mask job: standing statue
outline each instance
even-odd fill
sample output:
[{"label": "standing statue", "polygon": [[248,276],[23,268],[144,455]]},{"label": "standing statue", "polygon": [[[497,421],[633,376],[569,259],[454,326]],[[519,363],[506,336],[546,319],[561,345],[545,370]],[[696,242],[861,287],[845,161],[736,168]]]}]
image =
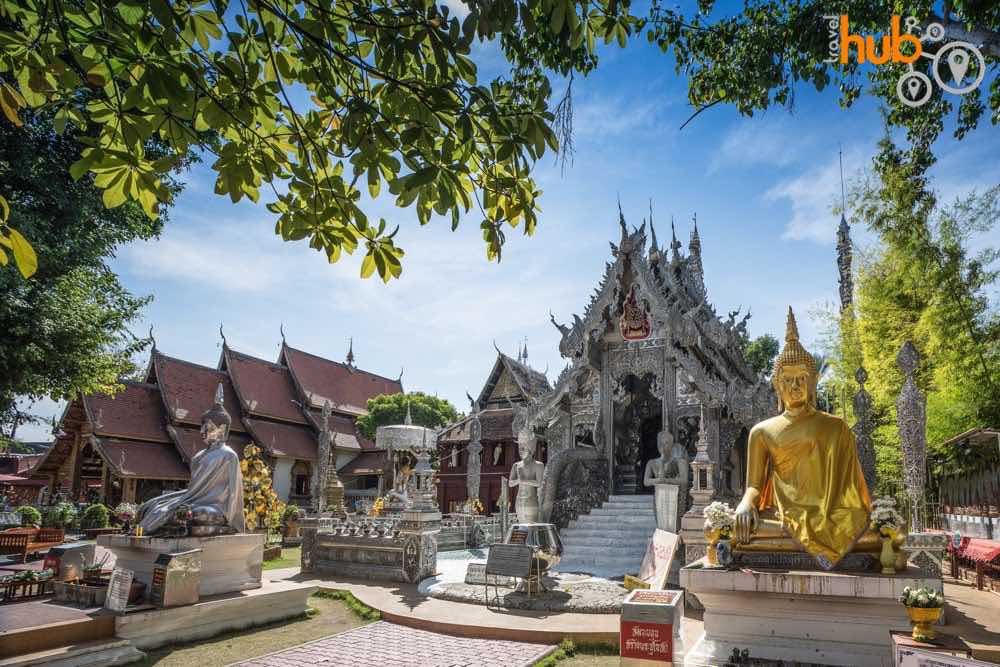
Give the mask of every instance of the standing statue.
[{"label": "standing statue", "polygon": [[[243,493],[243,480],[238,455],[226,443],[232,419],[224,407],[223,385],[219,383],[214,405],[202,415],[201,433],[207,447],[193,456],[190,466],[190,483],[187,489],[164,494],[142,504],[137,510],[137,522],[146,535],[166,533],[177,536],[191,535],[200,537],[245,532]],[[178,520],[177,514],[185,508],[190,508],[190,519]]]},{"label": "standing statue", "polygon": [[517,497],[515,501],[515,510],[518,522],[523,523],[537,523],[539,519],[541,489],[544,477],[544,465],[534,459],[537,442],[534,434],[528,427],[518,433],[518,447],[521,459],[512,466],[509,485],[518,487]]},{"label": "standing statue", "polygon": [[870,496],[857,455],[854,435],[843,419],[816,409],[817,368],[813,357],[801,346],[793,312],[789,307],[784,348],[774,363],[772,382],[779,399],[781,414],[758,423],[750,432],[747,455],[747,487],[735,512],[735,541],[738,549],[754,551],[806,551],[825,569],[831,569],[850,551],[877,551],[880,547],[877,535],[869,529]]},{"label": "standing statue", "polygon": [[664,430],[657,435],[657,445],[660,457],[649,461],[645,467],[643,483],[646,487],[654,487],[654,503],[658,528],[674,533],[678,532],[680,515],[686,502],[689,466],[686,452],[680,444],[676,442],[669,431]]}]

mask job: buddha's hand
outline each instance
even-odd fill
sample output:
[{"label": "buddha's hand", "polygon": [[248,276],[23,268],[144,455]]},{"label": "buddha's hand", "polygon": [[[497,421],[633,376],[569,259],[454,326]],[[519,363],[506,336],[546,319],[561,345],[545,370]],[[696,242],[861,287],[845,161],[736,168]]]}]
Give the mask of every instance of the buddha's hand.
[{"label": "buddha's hand", "polygon": [[751,537],[756,530],[758,519],[758,511],[751,502],[747,502],[744,498],[737,507],[735,511],[735,518],[734,537],[737,544],[745,544],[749,542]]}]

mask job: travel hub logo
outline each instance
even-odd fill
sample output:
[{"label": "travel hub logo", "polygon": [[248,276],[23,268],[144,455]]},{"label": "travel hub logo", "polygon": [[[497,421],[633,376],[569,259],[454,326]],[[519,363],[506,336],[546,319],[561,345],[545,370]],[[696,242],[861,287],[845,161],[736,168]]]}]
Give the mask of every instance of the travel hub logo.
[{"label": "travel hub logo", "polygon": [[[985,75],[985,60],[980,50],[973,44],[963,41],[952,41],[942,45],[933,53],[928,53],[926,46],[944,42],[945,28],[939,23],[932,22],[922,29],[914,16],[905,18],[905,32],[901,29],[904,22],[898,14],[891,17],[889,34],[880,37],[851,34],[847,15],[825,15],[829,36],[829,56],[824,62],[848,64],[853,49],[858,64],[882,65],[890,62],[907,65],[908,71],[897,81],[896,90],[899,100],[905,105],[916,108],[926,103],[933,93],[933,84],[929,75],[915,69],[914,64],[922,57],[930,60],[930,73],[941,90],[957,95],[964,95],[978,88]],[[906,50],[901,48],[903,44],[910,44]]]}]

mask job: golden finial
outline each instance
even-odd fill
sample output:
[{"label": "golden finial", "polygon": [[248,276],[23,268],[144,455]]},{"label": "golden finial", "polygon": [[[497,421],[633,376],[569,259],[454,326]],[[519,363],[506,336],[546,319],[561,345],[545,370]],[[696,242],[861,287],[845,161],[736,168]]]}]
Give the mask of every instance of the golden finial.
[{"label": "golden finial", "polygon": [[772,380],[777,382],[781,369],[785,366],[792,365],[804,365],[815,375],[817,370],[814,358],[804,349],[799,340],[799,334],[794,314],[789,305],[786,324],[785,345],[781,352],[774,362]]},{"label": "golden finial", "polygon": [[789,306],[786,321],[786,331],[785,338],[786,342],[797,341],[799,340],[799,333],[797,327],[797,323],[791,306]]}]

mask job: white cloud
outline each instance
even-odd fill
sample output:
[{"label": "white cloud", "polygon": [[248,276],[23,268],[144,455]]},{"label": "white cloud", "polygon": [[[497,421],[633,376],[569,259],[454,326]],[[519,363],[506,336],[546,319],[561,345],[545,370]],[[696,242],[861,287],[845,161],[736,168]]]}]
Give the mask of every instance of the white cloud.
[{"label": "white cloud", "polygon": [[[792,177],[780,181],[763,195],[767,201],[780,201],[787,200],[791,207],[791,218],[786,224],[782,238],[788,240],[807,240],[822,244],[832,244],[836,238],[837,221],[831,213],[831,207],[840,203],[841,189],[839,157],[835,154],[828,161],[809,167]],[[870,152],[855,145],[844,152],[845,178],[849,181],[855,171],[852,166],[857,167],[866,164]]]},{"label": "white cloud", "polygon": [[760,119],[738,119],[723,139],[722,143],[713,156],[709,168],[710,173],[734,166],[766,165],[770,166],[783,167],[793,164],[803,156],[812,142],[812,138],[793,128],[802,126],[788,122],[789,116],[768,115]]},{"label": "white cloud", "polygon": [[440,0],[440,4],[448,7],[450,11],[450,16],[453,16],[461,20],[465,18],[470,12],[470,10],[466,3],[461,0]]},{"label": "white cloud", "polygon": [[661,98],[647,98],[639,102],[635,96],[613,96],[588,94],[575,100],[573,120],[574,135],[582,139],[600,139],[605,137],[622,135],[640,128],[652,126],[669,103]]}]

